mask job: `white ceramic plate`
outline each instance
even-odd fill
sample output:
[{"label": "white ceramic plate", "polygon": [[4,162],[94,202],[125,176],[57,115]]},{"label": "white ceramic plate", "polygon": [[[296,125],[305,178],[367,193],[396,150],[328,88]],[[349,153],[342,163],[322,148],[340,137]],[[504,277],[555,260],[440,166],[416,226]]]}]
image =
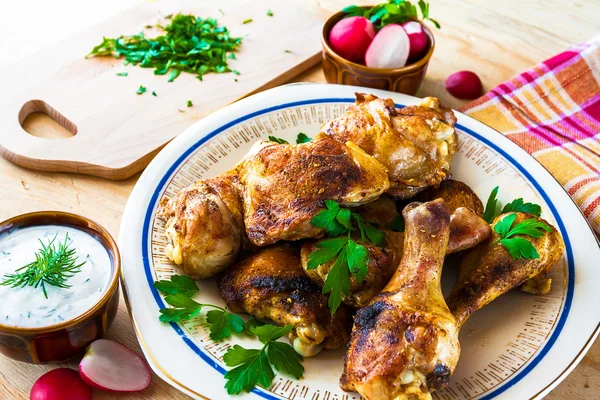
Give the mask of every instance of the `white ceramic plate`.
[{"label": "white ceramic plate", "polygon": [[[460,337],[462,352],[459,364],[448,388],[434,394],[434,398],[445,399],[500,398],[509,399],[539,398],[546,394],[575,367],[597,335],[600,318],[600,268],[600,248],[588,224],[567,194],[548,172],[522,149],[494,130],[457,112],[460,146],[451,166],[454,178],[466,182],[485,200],[494,186],[500,186],[500,199],[505,203],[519,196],[542,205],[544,217],[558,228],[566,243],[565,255],[552,272],[553,283],[551,292],[545,296],[534,296],[516,291],[506,294],[474,314],[463,328]],[[155,280],[167,278],[178,270],[163,255],[163,223],[154,216],[160,199],[203,177],[211,177],[230,169],[258,139],[274,135],[294,142],[298,131],[313,136],[324,122],[340,114],[354,101],[354,91],[368,91],[380,97],[392,97],[399,106],[419,103],[417,98],[394,93],[344,86],[313,84],[299,84],[280,87],[246,98],[207,117],[189,128],[162,150],[142,174],[130,197],[122,219],[119,240],[123,261],[123,283],[140,344],[154,371],[170,384],[196,398],[226,399],[223,374],[227,371],[221,357],[232,344],[239,343],[247,347],[258,347],[258,341],[237,338],[221,343],[213,343],[208,337],[206,326],[197,321],[184,324],[163,324],[158,321],[159,309],[165,307],[164,299],[151,285]],[[343,363],[343,350],[323,353],[317,357],[305,361],[306,376],[299,382],[278,374],[269,389],[258,388],[242,398],[329,400],[359,398],[357,394],[344,392],[337,386]],[[201,302],[224,304],[217,291],[213,280],[199,282]],[[452,273],[444,275],[444,290],[452,286]]]}]

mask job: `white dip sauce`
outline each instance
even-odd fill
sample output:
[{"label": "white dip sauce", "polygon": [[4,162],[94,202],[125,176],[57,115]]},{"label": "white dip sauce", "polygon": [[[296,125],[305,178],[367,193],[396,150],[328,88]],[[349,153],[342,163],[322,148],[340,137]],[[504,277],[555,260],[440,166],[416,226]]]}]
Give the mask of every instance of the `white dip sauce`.
[{"label": "white dip sauce", "polygon": [[12,273],[35,260],[35,255],[41,247],[40,239],[45,245],[56,236],[55,245],[64,242],[67,232],[70,244],[69,249],[75,249],[76,264],[84,263],[78,272],[63,282],[71,288],[60,288],[47,284],[45,286],[48,298],[45,297],[41,287],[28,286],[16,288],[0,285],[0,324],[22,327],[44,327],[71,319],[82,314],[98,301],[107,288],[111,271],[111,263],[108,252],[100,242],[84,231],[68,226],[46,225],[19,229],[0,235],[0,282],[5,280],[4,275]]}]

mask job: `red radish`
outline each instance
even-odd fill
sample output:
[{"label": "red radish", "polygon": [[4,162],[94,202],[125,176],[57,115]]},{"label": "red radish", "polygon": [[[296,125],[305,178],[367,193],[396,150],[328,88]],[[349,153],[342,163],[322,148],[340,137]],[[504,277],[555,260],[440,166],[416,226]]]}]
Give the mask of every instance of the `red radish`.
[{"label": "red radish", "polygon": [[41,376],[35,383],[32,388],[30,394],[30,400],[92,400],[92,389],[83,382],[76,370],[65,368],[58,368],[50,371]]},{"label": "red radish", "polygon": [[79,365],[79,374],[85,383],[95,388],[102,390],[118,392],[132,392],[144,390],[150,383],[151,379],[150,369],[144,359],[131,350],[124,346],[115,342],[104,339],[100,339],[93,342],[88,348],[84,356]]},{"label": "red radish", "polygon": [[455,97],[462,99],[474,99],[480,97],[483,91],[482,83],[479,77],[474,72],[468,71],[460,71],[450,75],[445,82],[446,89]]},{"label": "red radish", "polygon": [[419,59],[424,55],[426,50],[428,46],[428,38],[425,32],[421,23],[414,21],[405,22],[402,26],[409,37],[410,45],[410,51],[408,59],[411,61],[415,61]]},{"label": "red radish", "polygon": [[410,50],[410,43],[409,38],[402,26],[395,24],[390,24],[383,27],[377,34],[373,40],[366,53],[365,59],[367,67],[382,68],[398,68],[402,67],[406,64]]},{"label": "red radish", "polygon": [[371,21],[363,17],[356,16],[343,19],[336,23],[331,30],[329,36],[329,41],[333,50],[342,57],[353,62],[361,63],[364,61],[365,53],[375,35],[375,29]]}]

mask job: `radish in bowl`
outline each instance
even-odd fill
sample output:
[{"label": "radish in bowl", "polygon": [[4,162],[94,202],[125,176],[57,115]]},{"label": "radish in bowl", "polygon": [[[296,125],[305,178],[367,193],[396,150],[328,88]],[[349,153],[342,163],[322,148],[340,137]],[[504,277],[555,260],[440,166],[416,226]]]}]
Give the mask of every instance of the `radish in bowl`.
[{"label": "radish in bowl", "polygon": [[367,50],[365,57],[366,66],[376,68],[399,68],[404,66],[408,59],[410,52],[410,40],[406,32],[402,26],[397,24],[390,24],[383,27],[377,34]]},{"label": "radish in bowl", "polygon": [[416,61],[421,58],[425,53],[427,49],[428,45],[428,39],[427,35],[424,30],[422,24],[416,21],[408,21],[410,22],[405,22],[402,26],[408,36],[410,45],[410,50],[408,58],[409,61]]},{"label": "radish in bowl", "polygon": [[65,368],[58,368],[50,371],[41,376],[34,384],[30,393],[30,400],[92,400],[92,389],[84,383],[76,370]]},{"label": "radish in bowl", "polygon": [[84,356],[79,365],[79,374],[85,383],[93,387],[101,390],[117,392],[134,392],[144,390],[150,383],[151,379],[151,375],[149,367],[144,359],[128,348],[122,345],[112,341],[104,339],[100,339],[93,342],[88,348]]},{"label": "radish in bowl", "polygon": [[342,57],[348,60],[359,63],[363,62],[366,51],[375,35],[375,29],[372,23],[367,18],[357,16],[342,19],[334,25],[329,34],[329,41],[333,50]]}]

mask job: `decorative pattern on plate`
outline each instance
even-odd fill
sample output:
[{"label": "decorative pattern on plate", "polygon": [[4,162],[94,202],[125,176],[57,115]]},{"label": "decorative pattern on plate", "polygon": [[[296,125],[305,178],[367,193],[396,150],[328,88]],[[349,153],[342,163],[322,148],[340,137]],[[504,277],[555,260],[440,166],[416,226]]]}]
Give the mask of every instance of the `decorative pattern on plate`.
[{"label": "decorative pattern on plate", "polygon": [[[448,388],[433,395],[437,399],[470,399],[485,396],[504,384],[524,368],[541,351],[554,329],[564,307],[568,277],[568,269],[563,258],[552,272],[553,283],[551,292],[545,296],[535,296],[514,291],[503,296],[472,316],[463,328],[460,336],[462,351],[460,362]],[[265,139],[270,135],[281,137],[293,143],[298,132],[304,132],[311,136],[322,124],[344,112],[348,103],[323,103],[287,108],[260,115],[232,126],[201,146],[184,161],[170,178],[161,197],[171,197],[180,189],[201,178],[214,176],[231,168],[247,151],[256,140]],[[453,178],[467,182],[485,200],[493,187],[500,185],[501,200],[506,201],[519,197],[542,204],[545,219],[556,222],[548,212],[543,200],[520,173],[503,158],[466,132],[459,131],[459,150],[453,162]],[[305,361],[307,377],[315,371],[328,382],[326,387],[317,387],[307,379],[297,381],[278,375],[267,392],[284,398],[314,400],[357,399],[358,395],[344,392],[336,385],[343,367],[343,351],[334,351]],[[164,222],[152,216],[151,263],[154,279],[166,279],[178,270],[164,255]],[[216,343],[209,339],[207,326],[199,321],[191,321],[183,324],[184,332],[199,348],[222,366],[222,356],[238,339]],[[200,293],[198,298],[218,304],[224,304],[218,294],[214,280],[200,281]],[[450,265],[444,272],[443,287],[446,294],[453,284],[455,269]],[[252,345],[252,341],[245,340],[244,345]]]}]

